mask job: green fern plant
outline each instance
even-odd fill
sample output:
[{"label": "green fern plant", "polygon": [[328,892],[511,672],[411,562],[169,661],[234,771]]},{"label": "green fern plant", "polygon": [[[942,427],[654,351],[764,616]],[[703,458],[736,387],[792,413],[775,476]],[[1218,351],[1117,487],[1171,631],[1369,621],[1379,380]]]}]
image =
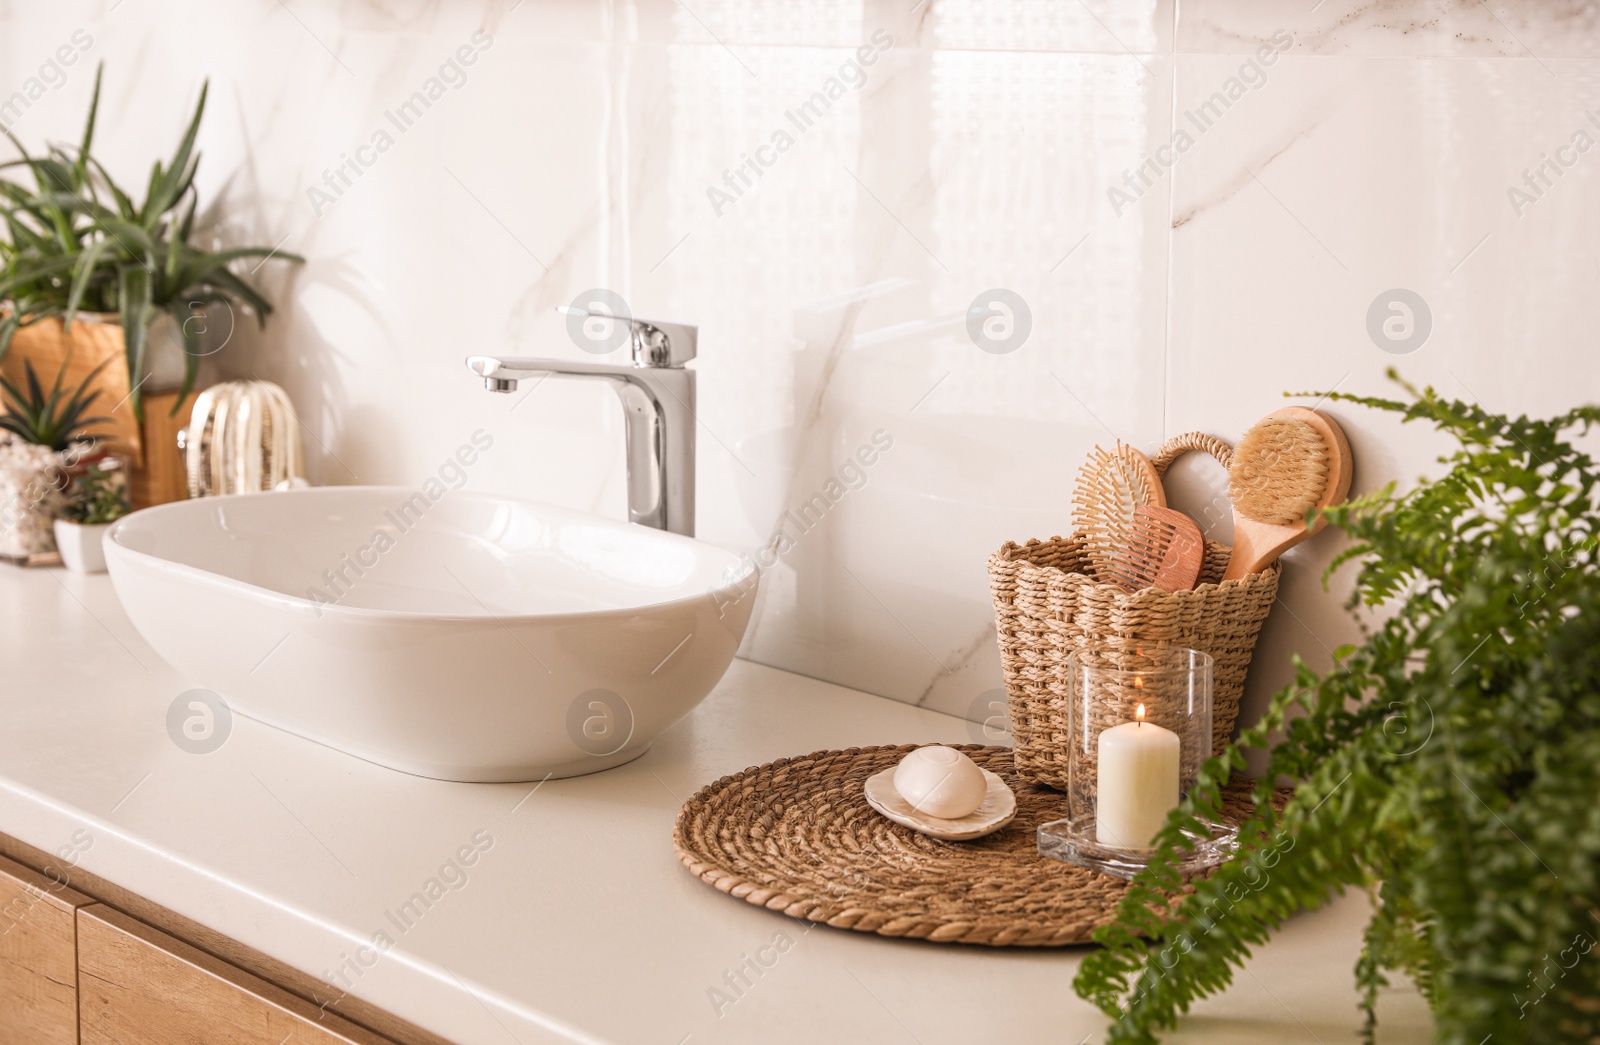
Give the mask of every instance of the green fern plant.
[{"label": "green fern plant", "polygon": [[44,156],[33,156],[7,128],[0,129],[22,157],[0,165],[0,169],[23,168],[32,176],[32,186],[0,178],[0,304],[0,359],[6,354],[18,328],[58,315],[68,329],[79,311],[120,314],[135,415],[142,417],[141,394],[149,326],[159,312],[171,314],[184,344],[185,378],[175,411],[196,381],[200,348],[193,310],[206,304],[247,305],[263,327],[274,306],[247,278],[232,271],[233,262],[254,257],[300,263],[301,257],[274,248],[247,247],[211,252],[192,243],[199,197],[193,183],[201,155],[194,148],[208,92],[203,86],[197,106],[171,162],[154,164],[142,202],[122,190],[92,153],[101,82],[99,69],[81,142],[75,147],[50,144]]},{"label": "green fern plant", "polygon": [[[1366,1016],[1366,1040],[1374,1041],[1378,993],[1397,972],[1414,980],[1432,1008],[1436,1042],[1458,1045],[1600,1041],[1600,914],[1600,467],[1570,440],[1600,422],[1600,408],[1588,405],[1550,419],[1509,418],[1402,383],[1409,402],[1338,394],[1328,396],[1433,425],[1458,442],[1444,477],[1401,495],[1391,486],[1325,513],[1354,542],[1329,568],[1360,561],[1351,606],[1386,607],[1388,619],[1335,653],[1336,668],[1321,675],[1297,660],[1295,682],[1277,694],[1261,722],[1203,768],[1200,781],[1157,838],[1159,852],[1122,901],[1116,920],[1095,934],[1104,949],[1085,957],[1074,984],[1078,993],[1115,1018],[1110,1043],[1154,1043],[1194,1002],[1225,987],[1248,954],[1291,915],[1352,888],[1367,891],[1374,907],[1354,975]],[[1195,817],[1219,815],[1219,789],[1250,747],[1272,749],[1236,854],[1183,899],[1174,854]],[[1279,812],[1266,799],[1279,775],[1300,781],[1294,798]]]}]

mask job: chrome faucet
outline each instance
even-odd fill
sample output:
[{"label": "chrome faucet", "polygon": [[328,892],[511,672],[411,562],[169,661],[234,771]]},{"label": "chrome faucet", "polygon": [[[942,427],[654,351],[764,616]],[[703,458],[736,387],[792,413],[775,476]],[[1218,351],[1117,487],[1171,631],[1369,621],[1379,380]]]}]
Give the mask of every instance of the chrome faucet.
[{"label": "chrome faucet", "polygon": [[566,314],[608,319],[628,326],[631,362],[618,364],[519,357],[469,356],[465,366],[483,378],[488,391],[506,393],[516,390],[519,380],[542,376],[599,378],[611,384],[624,409],[629,521],[693,537],[695,497],[695,372],[683,366],[697,355],[697,327],[567,308],[559,309]]}]

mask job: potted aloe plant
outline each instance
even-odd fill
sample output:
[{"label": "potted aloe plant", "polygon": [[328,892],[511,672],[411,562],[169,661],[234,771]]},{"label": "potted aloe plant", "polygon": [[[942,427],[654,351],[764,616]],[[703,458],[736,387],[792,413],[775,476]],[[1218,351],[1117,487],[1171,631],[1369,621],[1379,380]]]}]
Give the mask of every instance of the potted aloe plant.
[{"label": "potted aloe plant", "polygon": [[26,382],[22,387],[0,376],[0,483],[0,558],[26,563],[55,549],[51,522],[62,506],[65,493],[76,476],[109,454],[103,443],[89,435],[89,431],[109,419],[88,414],[102,394],[90,387],[106,364],[95,367],[70,393],[61,386],[66,367],[59,368],[49,392],[45,391],[31,363],[25,364]]},{"label": "potted aloe plant", "polygon": [[[212,251],[195,243],[198,194],[193,182],[200,157],[194,146],[206,103],[206,87],[171,162],[154,164],[143,200],[123,191],[92,153],[100,89],[99,70],[82,138],[76,146],[50,144],[42,155],[31,153],[8,129],[0,128],[21,156],[1,167],[19,170],[29,182],[0,179],[0,370],[16,381],[20,370],[8,352],[34,362],[47,375],[73,352],[83,368],[116,353],[124,365],[104,371],[96,382],[110,403],[131,403],[134,417],[142,418],[142,395],[174,380],[180,392],[174,411],[194,387],[201,357],[210,350],[203,341],[205,308],[252,312],[263,327],[273,306],[247,276],[233,271],[233,264],[247,258],[298,262],[304,259],[272,247],[246,247]],[[139,453],[137,426],[120,418],[113,436]],[[182,358],[167,366],[155,358],[163,346]]]},{"label": "potted aloe plant", "polygon": [[105,573],[106,562],[102,541],[106,528],[130,510],[125,474],[113,457],[106,462],[92,464],[72,482],[62,514],[54,523],[54,537],[63,562],[68,569],[82,573]]}]

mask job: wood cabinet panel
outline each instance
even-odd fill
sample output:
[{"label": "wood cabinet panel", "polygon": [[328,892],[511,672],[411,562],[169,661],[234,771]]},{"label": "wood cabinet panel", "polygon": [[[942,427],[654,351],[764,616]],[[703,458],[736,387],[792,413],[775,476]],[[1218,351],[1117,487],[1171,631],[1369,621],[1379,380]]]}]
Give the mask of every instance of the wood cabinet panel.
[{"label": "wood cabinet panel", "polygon": [[194,399],[193,392],[179,404],[178,392],[146,394],[143,401],[144,418],[142,425],[143,462],[132,469],[129,479],[129,493],[133,509],[137,509],[184,499],[188,496],[187,470],[183,453],[177,447],[177,433],[188,425]]},{"label": "wood cabinet panel", "polygon": [[96,905],[78,911],[78,972],[79,1010],[82,1045],[348,1045],[394,1045],[386,1040],[337,1016],[321,1012],[309,1002],[106,906]]},{"label": "wood cabinet panel", "polygon": [[[104,903],[149,926],[192,945],[233,966],[279,986],[309,1002],[314,1010],[324,1008],[402,1045],[452,1045],[447,1039],[419,1028],[360,999],[333,988],[316,977],[289,966],[77,866],[69,866],[71,882],[79,891],[72,894],[78,903]],[[27,870],[57,868],[61,859],[0,832],[0,859],[8,858]],[[12,1044],[0,1039],[0,1045]]]},{"label": "wood cabinet panel", "polygon": [[77,1021],[75,909],[93,901],[66,886],[60,878],[50,878],[0,858],[0,1045],[77,1045]]}]

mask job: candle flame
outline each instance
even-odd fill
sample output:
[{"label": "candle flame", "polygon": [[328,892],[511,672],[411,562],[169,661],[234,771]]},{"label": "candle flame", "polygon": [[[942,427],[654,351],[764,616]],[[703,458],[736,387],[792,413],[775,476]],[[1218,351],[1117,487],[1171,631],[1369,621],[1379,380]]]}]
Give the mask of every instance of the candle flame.
[{"label": "candle flame", "polygon": [[1142,702],[1137,706],[1136,713],[1136,720],[1141,723],[1146,717],[1146,707]]},{"label": "candle flame", "polygon": [[1144,688],[1144,680],[1142,676],[1134,676],[1133,683],[1134,687],[1140,689]]}]

